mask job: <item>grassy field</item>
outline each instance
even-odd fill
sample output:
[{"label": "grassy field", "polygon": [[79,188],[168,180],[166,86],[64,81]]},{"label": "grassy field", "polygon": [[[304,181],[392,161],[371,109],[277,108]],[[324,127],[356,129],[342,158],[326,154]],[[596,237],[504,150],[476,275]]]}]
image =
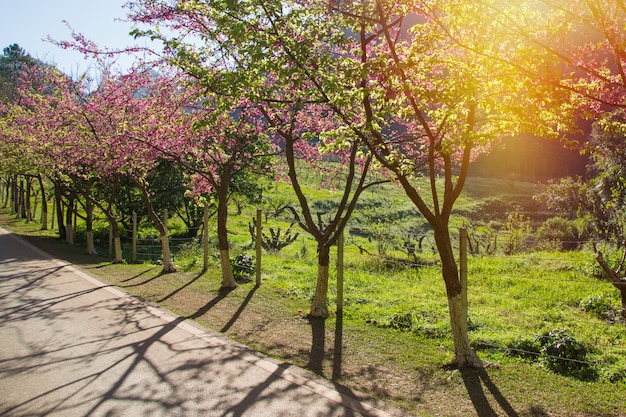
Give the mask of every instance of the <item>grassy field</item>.
[{"label": "grassy field", "polygon": [[[220,277],[217,260],[213,258],[209,272],[201,273],[200,251],[191,245],[175,260],[181,272],[161,276],[158,264],[111,265],[106,257],[85,255],[80,245],[69,246],[55,238],[54,231],[40,231],[37,223],[26,224],[1,211],[0,223],[54,254],[135,295],[223,333],[269,355],[306,368],[353,389],[357,389],[423,416],[626,416],[626,327],[614,315],[619,306],[617,291],[608,283],[599,279],[591,252],[533,252],[513,255],[471,256],[469,262],[470,338],[482,359],[493,365],[482,370],[458,371],[444,366],[452,357],[445,293],[436,258],[425,238],[424,249],[414,259],[392,242],[382,249],[374,237],[391,232],[402,240],[423,230],[423,220],[414,215],[407,221],[412,208],[392,185],[382,191],[367,193],[351,227],[358,228],[366,220],[378,219],[383,228],[374,228],[347,236],[345,262],[345,300],[343,316],[334,315],[323,323],[310,323],[305,317],[315,285],[315,248],[305,235],[279,253],[263,255],[263,285],[257,289],[250,278],[240,277],[238,289],[227,293],[219,291]],[[531,207],[535,185],[473,178],[459,204],[455,224],[460,226],[489,203]],[[247,231],[252,212],[231,218],[233,255],[246,251],[251,239]],[[332,199],[335,193],[311,188],[310,195],[319,201]],[[286,220],[270,219],[268,226],[286,227]],[[275,195],[287,195],[286,185],[276,185]],[[335,303],[335,281],[331,282],[330,304]],[[576,360],[562,360],[565,355]]]}]

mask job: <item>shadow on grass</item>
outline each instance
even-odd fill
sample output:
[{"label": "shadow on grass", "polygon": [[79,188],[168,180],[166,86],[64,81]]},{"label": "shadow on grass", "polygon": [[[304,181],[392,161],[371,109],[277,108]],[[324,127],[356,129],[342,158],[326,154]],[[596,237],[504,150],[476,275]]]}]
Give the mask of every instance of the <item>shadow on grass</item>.
[{"label": "shadow on grass", "polygon": [[220,288],[217,295],[211,300],[201,308],[191,315],[185,317],[182,319],[197,319],[208,312],[212,308],[225,298],[228,294],[234,290],[234,288]]},{"label": "shadow on grass", "polygon": [[[311,340],[311,348],[309,354],[309,359],[306,368],[322,376],[324,375],[323,368],[324,360],[327,358],[325,341],[326,333],[325,325],[327,320],[323,318],[313,318],[309,317],[309,322],[311,326],[312,337]],[[333,358],[332,365],[332,379],[336,380],[341,378],[342,374],[343,346],[343,316],[341,312],[337,312],[333,348],[331,353]]]},{"label": "shadow on grass", "polygon": [[[122,285],[119,287],[124,289],[129,288],[138,287],[149,283],[163,276],[168,274],[168,272],[161,271],[161,272],[154,276],[145,280],[145,281],[140,282],[132,284]],[[139,274],[131,278],[125,280],[122,282],[127,282],[138,277],[139,277],[148,272],[152,270],[151,269],[142,272]]]},{"label": "shadow on grass", "polygon": [[184,285],[158,300],[157,301],[158,303],[163,302],[179,293],[179,292],[183,290],[194,283],[195,282],[205,273],[200,271],[197,275]]},{"label": "shadow on grass", "polygon": [[309,322],[311,326],[312,335],[311,344],[311,349],[309,355],[309,360],[306,367],[315,373],[323,376],[323,363],[325,355],[325,326],[326,318],[317,318],[309,317]]},{"label": "shadow on grass", "polygon": [[343,311],[337,311],[335,333],[334,345],[333,364],[332,379],[336,380],[342,377],[343,346]]},{"label": "shadow on grass", "polygon": [[501,415],[495,410],[489,402],[484,388],[486,388],[498,404],[503,411],[505,416],[510,417],[519,417],[519,415],[495,384],[490,378],[486,369],[482,368],[478,369],[459,369],[465,386],[476,412],[478,417],[497,417]]},{"label": "shadow on grass", "polygon": [[232,318],[228,321],[220,331],[223,333],[227,332],[238,319],[249,303],[250,302],[258,287],[255,287],[251,289],[236,312],[234,313]]},{"label": "shadow on grass", "polygon": [[[125,283],[133,280],[140,277],[145,274],[149,272],[155,268],[150,268],[137,274],[133,276],[120,281],[121,282]],[[109,265],[105,265],[101,266],[96,267],[99,268],[100,268],[108,266]],[[150,281],[145,281],[148,282]]]}]

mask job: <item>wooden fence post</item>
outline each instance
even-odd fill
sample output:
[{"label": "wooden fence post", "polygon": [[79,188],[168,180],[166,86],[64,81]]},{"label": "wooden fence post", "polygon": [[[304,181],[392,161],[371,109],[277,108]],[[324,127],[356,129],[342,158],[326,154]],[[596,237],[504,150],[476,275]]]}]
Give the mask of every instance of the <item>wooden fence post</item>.
[{"label": "wooden fence post", "polygon": [[256,268],[256,287],[261,287],[261,269],[262,247],[262,210],[257,208],[256,213]]},{"label": "wooden fence post", "polygon": [[202,237],[203,241],[203,272],[206,272],[208,269],[209,246],[208,243],[208,203],[205,202],[203,210],[203,233]]},{"label": "wooden fence post", "polygon": [[343,310],[343,306],[344,268],[344,234],[343,229],[338,237],[337,246],[337,314],[339,315]]}]

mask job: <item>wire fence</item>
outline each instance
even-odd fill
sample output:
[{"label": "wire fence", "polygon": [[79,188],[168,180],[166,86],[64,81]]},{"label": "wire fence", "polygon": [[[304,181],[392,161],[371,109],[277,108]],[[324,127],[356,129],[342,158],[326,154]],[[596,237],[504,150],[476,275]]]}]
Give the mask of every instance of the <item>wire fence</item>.
[{"label": "wire fence", "polygon": [[[506,355],[533,358],[562,373],[576,374],[583,379],[592,379],[598,368],[613,368],[610,378],[626,380],[626,330],[619,304],[619,292],[611,282],[603,278],[592,252],[571,252],[567,255],[554,251],[537,251],[538,247],[558,248],[559,244],[547,245],[545,241],[526,238],[523,249],[514,254],[480,255],[470,256],[469,269],[469,308],[470,332],[475,348],[502,352]],[[409,328],[420,333],[423,321],[418,312],[411,319],[409,314],[395,314],[387,325],[396,328]],[[383,257],[384,261],[399,268],[424,268],[424,263],[410,261],[410,253],[403,253],[404,259]],[[443,283],[416,280],[412,285],[424,287],[423,294],[438,293],[442,297]],[[588,241],[567,241],[582,249]],[[511,238],[509,233],[499,233],[501,241]],[[357,269],[346,272],[348,281],[350,273],[358,273]],[[489,320],[493,317],[505,317],[500,320]]]},{"label": "wire fence", "polygon": [[[495,239],[504,244],[515,238],[521,242],[513,253],[500,252],[488,254],[484,251],[469,256],[469,305],[470,335],[474,348],[501,352],[505,354],[543,362],[555,368],[576,369],[584,368],[595,369],[603,359],[601,355],[585,355],[593,352],[606,351],[609,355],[626,357],[626,331],[620,317],[615,288],[609,281],[599,278],[589,278],[598,271],[591,252],[578,256],[563,256],[557,251],[536,251],[540,248],[559,248],[559,241],[552,246],[530,236],[522,238],[500,231]],[[346,246],[352,246],[350,257],[357,253],[368,262],[345,262],[345,281],[349,284],[364,272],[386,274],[393,286],[394,270],[419,271],[426,269],[439,270],[433,236],[427,233],[408,233],[396,234],[361,228],[346,233]],[[424,290],[412,292],[420,293],[421,301],[414,294],[414,307],[393,314],[385,319],[385,326],[413,331],[427,337],[448,337],[450,324],[444,324],[446,315],[423,310],[423,306],[437,299],[440,307],[446,300],[443,280],[415,279],[410,285]],[[253,274],[252,259],[256,256],[253,236],[240,237],[232,246],[233,267],[244,273]],[[161,258],[161,243],[159,238],[145,238],[136,240],[136,261],[158,263]],[[193,252],[199,257],[201,244],[200,237],[190,238],[170,237],[170,246],[174,260]],[[309,251],[309,256],[300,257],[299,262],[309,262],[311,268],[315,268],[314,251]],[[568,240],[567,243],[582,249],[588,242]],[[217,244],[213,238],[210,243],[212,256],[217,257]],[[125,257],[130,253],[130,242],[123,242]],[[626,361],[618,370],[626,381]],[[587,311],[584,307],[585,299],[592,304]],[[527,273],[531,265],[533,274]]]}]

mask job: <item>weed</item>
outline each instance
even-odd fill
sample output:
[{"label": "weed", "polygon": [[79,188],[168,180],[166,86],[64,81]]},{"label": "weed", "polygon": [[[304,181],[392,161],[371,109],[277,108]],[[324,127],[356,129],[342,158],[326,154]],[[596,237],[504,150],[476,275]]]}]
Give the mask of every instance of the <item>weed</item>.
[{"label": "weed", "polygon": [[589,313],[593,313],[597,317],[603,320],[615,316],[616,309],[613,305],[612,298],[604,295],[592,295],[587,297],[580,301],[579,305],[582,310]]},{"label": "weed", "polygon": [[234,259],[232,263],[232,268],[234,273],[240,275],[246,275],[250,274],[254,272],[254,260],[252,256],[245,254],[238,254]]}]

